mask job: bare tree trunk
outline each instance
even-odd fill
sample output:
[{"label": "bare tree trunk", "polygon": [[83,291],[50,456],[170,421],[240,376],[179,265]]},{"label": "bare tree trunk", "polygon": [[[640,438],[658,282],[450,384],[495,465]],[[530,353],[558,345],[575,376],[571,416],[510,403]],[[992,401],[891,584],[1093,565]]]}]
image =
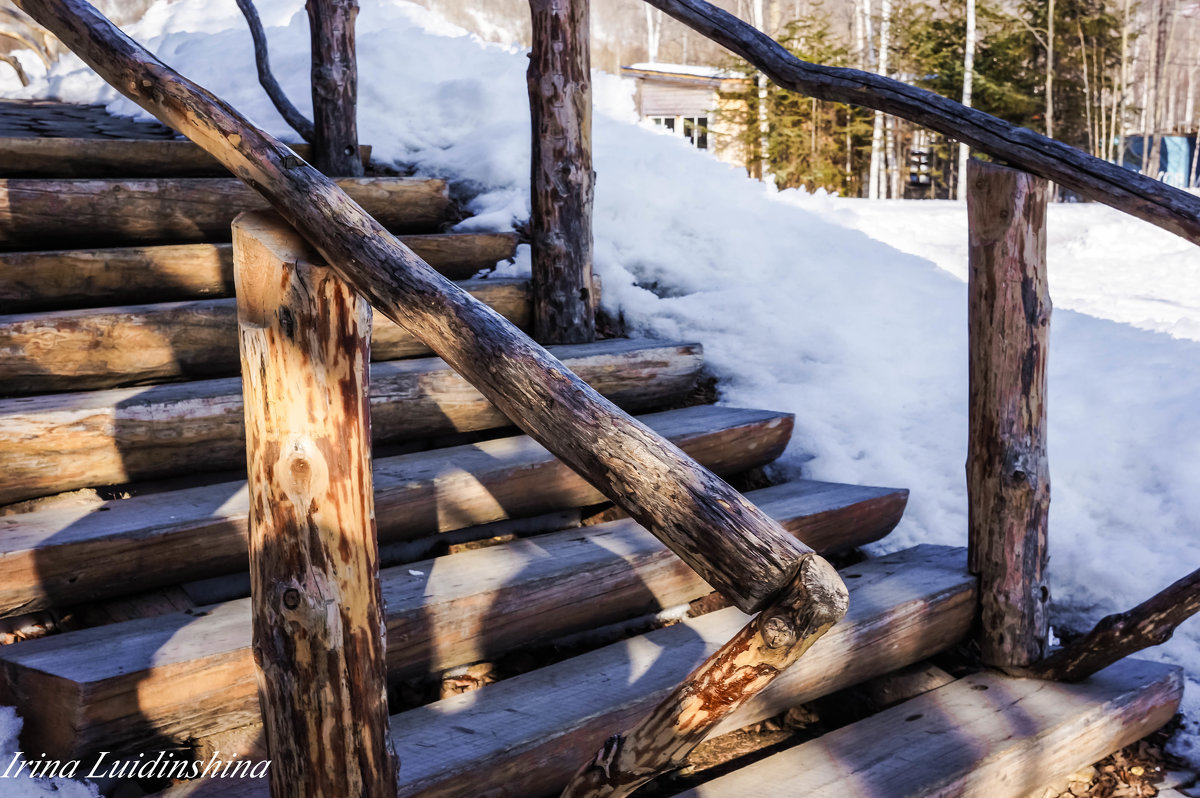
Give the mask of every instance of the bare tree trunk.
[{"label": "bare tree trunk", "polygon": [[1096,140],[1092,124],[1092,101],[1087,52],[1081,21],[1077,18],[1077,25],[1081,63],[1083,73],[1084,89],[1085,125],[1088,138],[1088,150],[1091,154],[1096,155]]},{"label": "bare tree trunk", "polygon": [[1045,116],[1046,136],[1053,139],[1054,123],[1053,83],[1055,59],[1054,52],[1055,22],[1055,0],[1048,0],[1046,54],[1045,101]]},{"label": "bare tree trunk", "polygon": [[307,0],[306,7],[309,19],[312,44],[312,89],[314,124],[313,150],[315,166],[327,174],[338,176],[361,176],[365,171],[359,154],[356,117],[357,74],[354,25],[358,10],[357,0]]},{"label": "bare tree trunk", "polygon": [[[1123,163],[1125,147],[1125,120],[1126,98],[1129,91],[1129,50],[1130,10],[1131,0],[1124,0],[1121,42],[1121,59],[1119,75],[1119,85],[1114,93],[1110,129],[1111,137],[1120,137],[1120,145],[1113,145],[1110,140],[1108,160],[1114,160],[1118,163]],[[1113,146],[1117,147],[1114,158]]]},{"label": "bare tree trunk", "polygon": [[[972,107],[972,102],[974,67],[974,58],[976,46],[976,5],[975,0],[967,0],[966,7],[966,37],[964,61],[964,71],[962,97],[962,104],[967,107]],[[970,150],[969,144],[959,143],[959,163],[958,172],[960,176],[956,189],[956,199],[962,201],[966,199],[966,183],[965,178]]]},{"label": "bare tree trunk", "polygon": [[592,115],[588,0],[530,0],[533,41],[527,77],[532,126],[531,223],[533,268],[534,337],[542,343],[584,343],[595,339],[595,304],[592,292],[592,215],[594,184],[591,147]]},{"label": "bare tree trunk", "polygon": [[647,42],[648,62],[657,63],[661,36],[662,12],[647,5],[645,9],[647,32]]},{"label": "bare tree trunk", "polygon": [[[769,125],[767,104],[768,100],[768,82],[764,73],[758,72],[756,77],[758,101],[757,112],[759,139],[759,178],[765,182],[771,178],[770,159]],[[761,31],[770,35],[766,28],[766,17],[764,11],[764,0],[752,0],[752,24]]]}]

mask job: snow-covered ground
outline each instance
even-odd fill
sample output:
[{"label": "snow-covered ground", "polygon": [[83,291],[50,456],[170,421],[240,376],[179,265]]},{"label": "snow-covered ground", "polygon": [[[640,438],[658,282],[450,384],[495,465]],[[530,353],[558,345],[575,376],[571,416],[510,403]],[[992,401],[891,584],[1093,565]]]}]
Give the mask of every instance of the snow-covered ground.
[{"label": "snow-covered ground", "polygon": [[[778,467],[792,475],[911,488],[907,517],[878,551],[924,541],[965,545],[964,479],[966,427],[965,211],[959,203],[860,201],[769,190],[683,143],[634,125],[630,87],[611,75],[595,75],[596,257],[606,306],[640,332],[703,342],[726,403],[792,411],[797,417],[796,435]],[[1145,598],[1200,565],[1200,420],[1200,248],[1101,206],[1063,205],[1050,210],[1050,281],[1055,310],[1050,357],[1051,565],[1055,623],[1078,628]],[[360,133],[379,158],[402,160],[423,172],[465,180],[476,216],[466,226],[504,228],[528,216],[529,127],[522,52],[483,44],[404,0],[363,0],[359,19]],[[187,74],[275,133],[288,133],[255,80],[250,39],[232,0],[162,0],[129,33]],[[307,105],[307,25],[299,2],[272,0],[258,4],[269,33],[275,70],[297,105]],[[1188,667],[1187,727],[1177,746],[1200,763],[1200,620],[1192,619],[1152,655]],[[105,102],[122,114],[136,110],[75,62],[64,62],[28,89],[30,95]],[[527,269],[527,252],[508,271]]]}]

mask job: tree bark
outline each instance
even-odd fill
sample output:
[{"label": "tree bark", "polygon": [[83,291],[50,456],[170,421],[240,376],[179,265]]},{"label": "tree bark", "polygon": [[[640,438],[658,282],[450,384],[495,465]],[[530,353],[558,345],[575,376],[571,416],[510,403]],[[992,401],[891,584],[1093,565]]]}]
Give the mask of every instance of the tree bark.
[{"label": "tree bark", "polygon": [[313,139],[314,165],[326,174],[340,176],[360,176],[365,173],[359,157],[356,112],[357,90],[357,73],[354,26],[359,7],[356,0],[307,0],[306,9],[310,22],[312,62],[311,75],[314,124]]},{"label": "tree bark", "polygon": [[531,182],[532,284],[534,307],[534,337],[542,343],[581,343],[595,340],[595,305],[591,290],[593,176],[591,148],[592,108],[590,75],[589,0],[530,0],[533,44],[527,76],[533,136]]},{"label": "tree bark", "polygon": [[755,612],[788,587],[806,560],[817,556],[720,479],[608,401],[512,325],[436,273],[339,190],[331,180],[297,159],[287,148],[252,125],[225,104],[170,69],[124,35],[83,0],[18,0],[21,7],[56,35],[113,86],[164,122],[184,132],[267,198],[341,276],[389,318],[411,331],[518,425],[634,517],[743,611]]},{"label": "tree bark", "polygon": [[329,269],[314,263],[314,253],[275,214],[247,214],[234,221],[235,271],[246,417],[248,482],[250,497],[250,565],[255,663],[271,767],[269,771],[273,795],[320,798],[350,795],[379,798],[396,794],[395,765],[388,732],[383,616],[373,501],[368,375],[372,308]]},{"label": "tree bark", "polygon": [[1029,669],[1028,675],[1038,678],[1072,682],[1081,680],[1142,649],[1168,641],[1178,625],[1200,611],[1200,568],[1174,583],[1150,599],[1126,612],[1105,617],[1086,635],[1052,654]]},{"label": "tree bark", "polygon": [[[972,102],[974,71],[974,58],[976,46],[976,0],[966,0],[966,27],[963,84],[962,95],[962,105],[968,108],[972,106]],[[970,146],[960,141],[959,148],[959,180],[956,186],[956,200],[963,201],[967,198],[966,183]]]},{"label": "tree bark", "polygon": [[1045,220],[1047,189],[1045,181],[1022,172],[975,160],[968,165],[970,379],[969,438],[967,468],[970,569],[981,577],[982,614],[981,653],[985,664],[1000,667],[1025,666],[1043,657],[1047,641],[1047,523],[1050,489],[1046,450],[1046,364],[1051,310],[1045,268]]},{"label": "tree bark", "polygon": [[253,40],[255,59],[259,81],[275,108],[283,118],[301,137],[305,141],[311,144],[315,140],[314,125],[295,107],[275,78],[270,68],[266,36],[256,9],[251,0],[236,0],[238,6],[246,20]]},{"label": "tree bark", "polygon": [[630,732],[610,737],[599,751],[575,774],[561,798],[623,798],[656,776],[682,765],[687,756],[723,719],[768,686],[776,677],[799,659],[805,651],[846,614],[849,594],[835,570],[825,560],[813,559],[805,563],[792,586],[779,600],[762,612],[699,667]]},{"label": "tree bark", "polygon": [[858,70],[814,65],[795,58],[778,43],[704,0],[645,0],[652,5],[749,61],[783,88],[825,100],[852,104],[890,113],[963,142],[1018,167],[1173,232],[1193,242],[1200,243],[1200,197],[1105,162],[1066,145],[922,89]]}]

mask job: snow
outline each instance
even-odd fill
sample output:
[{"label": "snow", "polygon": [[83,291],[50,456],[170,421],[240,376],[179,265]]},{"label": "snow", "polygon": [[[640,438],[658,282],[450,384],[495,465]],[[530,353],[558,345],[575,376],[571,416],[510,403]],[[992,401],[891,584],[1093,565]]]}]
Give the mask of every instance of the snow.
[{"label": "snow", "polygon": [[[951,202],[872,202],[768,190],[682,141],[638,128],[628,81],[595,74],[595,260],[607,311],[621,314],[634,331],[702,342],[726,403],[795,412],[796,432],[778,467],[785,475],[911,488],[910,507],[897,531],[875,547],[877,553],[927,541],[965,546],[964,473],[967,405],[964,208]],[[1109,612],[1128,608],[1200,565],[1200,415],[1200,249],[1127,216],[1093,205],[1055,205],[1049,213],[1051,294],[1055,305],[1050,354],[1051,566],[1055,626],[1081,628]],[[529,129],[523,52],[481,41],[403,0],[363,0],[358,26],[361,137],[379,157],[411,164],[421,173],[454,178],[475,216],[463,229],[506,229],[528,217]],[[257,85],[249,35],[232,2],[162,0],[127,32],[274,133],[293,139]],[[297,106],[308,108],[307,23],[291,0],[259,2],[277,75]],[[1175,745],[1200,765],[1200,620],[1191,619],[1169,643],[1145,654],[1188,668],[1187,727]],[[74,61],[64,61],[26,94],[107,103],[118,113],[136,110]],[[528,270],[527,250],[504,272]]]},{"label": "snow", "polygon": [[711,66],[677,64],[657,62],[643,62],[630,65],[623,68],[634,70],[664,73],[664,74],[685,75],[706,78],[740,77],[740,73],[735,73],[728,69]]}]

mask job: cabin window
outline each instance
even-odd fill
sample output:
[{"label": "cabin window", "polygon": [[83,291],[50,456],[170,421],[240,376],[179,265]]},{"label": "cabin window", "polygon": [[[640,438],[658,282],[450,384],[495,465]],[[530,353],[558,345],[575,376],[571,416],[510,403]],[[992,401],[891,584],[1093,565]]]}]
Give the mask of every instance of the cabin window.
[{"label": "cabin window", "polygon": [[649,116],[650,121],[657,127],[682,136],[693,146],[702,150],[708,149],[708,116]]}]

